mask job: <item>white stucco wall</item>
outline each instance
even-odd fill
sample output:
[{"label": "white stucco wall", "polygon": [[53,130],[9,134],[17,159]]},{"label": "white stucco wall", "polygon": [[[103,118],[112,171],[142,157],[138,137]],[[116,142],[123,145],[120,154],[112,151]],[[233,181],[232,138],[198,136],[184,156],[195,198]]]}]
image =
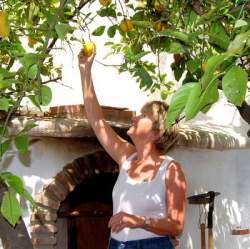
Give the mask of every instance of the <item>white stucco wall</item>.
[{"label": "white stucco wall", "polygon": [[[248,228],[250,221],[250,212],[249,214],[250,200],[249,195],[250,183],[248,179],[250,174],[249,159],[250,159],[249,150],[234,150],[218,151],[201,149],[181,148],[176,148],[169,155],[180,161],[184,169],[188,185],[188,196],[212,190],[222,193],[215,199],[214,226],[215,249],[243,249],[250,248],[250,235],[238,236],[231,235],[231,230],[239,226],[243,228]],[[27,188],[33,195],[41,190],[42,186],[46,183],[62,169],[66,164],[79,157],[84,155],[91,147],[94,152],[96,148],[91,145],[85,145],[81,139],[61,139],[43,138],[30,146],[30,152],[29,156],[23,157],[21,162],[17,154],[13,151],[8,155],[12,158],[9,164],[5,161],[4,168],[22,177]],[[187,204],[186,222],[184,232],[180,239],[180,249],[195,249],[200,248],[200,237],[198,225],[199,215],[199,206]],[[27,206],[24,202],[24,220],[29,228],[29,212],[26,210]]]},{"label": "white stucco wall", "polygon": [[[177,149],[170,153],[172,156],[180,161],[184,169],[188,185],[188,196],[196,194],[205,193],[211,190],[222,193],[215,198],[214,223],[214,227],[215,249],[243,249],[250,248],[250,235],[245,235],[239,236],[231,235],[231,230],[238,227],[245,228],[249,228],[250,224],[250,216],[249,212],[250,202],[249,194],[250,184],[249,180],[250,170],[249,160],[250,158],[249,150],[235,150],[221,151],[193,149],[184,148],[186,149]],[[183,236],[181,238],[181,242],[180,249],[195,249],[200,248],[199,211],[199,205],[194,205],[188,204],[187,208],[186,223]]]}]

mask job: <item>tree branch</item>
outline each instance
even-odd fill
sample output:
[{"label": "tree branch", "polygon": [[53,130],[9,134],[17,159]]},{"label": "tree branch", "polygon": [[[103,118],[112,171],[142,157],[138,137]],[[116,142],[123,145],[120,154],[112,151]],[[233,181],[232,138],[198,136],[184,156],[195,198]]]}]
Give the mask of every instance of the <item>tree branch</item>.
[{"label": "tree branch", "polygon": [[[243,5],[239,5],[239,6],[233,8],[228,12],[231,14],[233,14],[237,12],[241,9]],[[244,7],[245,10],[250,10],[250,2],[248,5],[247,3]]]}]

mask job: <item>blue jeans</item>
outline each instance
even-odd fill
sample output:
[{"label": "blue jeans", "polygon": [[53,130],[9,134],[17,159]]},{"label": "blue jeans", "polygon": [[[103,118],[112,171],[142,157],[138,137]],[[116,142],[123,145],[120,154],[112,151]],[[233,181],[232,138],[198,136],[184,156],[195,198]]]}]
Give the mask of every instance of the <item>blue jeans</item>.
[{"label": "blue jeans", "polygon": [[174,249],[174,248],[168,236],[164,237],[157,237],[145,239],[136,240],[126,241],[125,242],[116,240],[112,238],[110,238],[109,242],[108,249]]}]

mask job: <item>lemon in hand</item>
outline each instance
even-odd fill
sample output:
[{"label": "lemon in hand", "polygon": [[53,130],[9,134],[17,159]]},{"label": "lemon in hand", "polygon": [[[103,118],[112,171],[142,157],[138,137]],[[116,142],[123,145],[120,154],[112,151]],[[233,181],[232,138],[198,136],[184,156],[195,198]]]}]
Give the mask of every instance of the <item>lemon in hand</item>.
[{"label": "lemon in hand", "polygon": [[84,55],[88,57],[92,55],[96,46],[95,45],[93,42],[85,42],[83,45],[83,46],[82,50]]}]

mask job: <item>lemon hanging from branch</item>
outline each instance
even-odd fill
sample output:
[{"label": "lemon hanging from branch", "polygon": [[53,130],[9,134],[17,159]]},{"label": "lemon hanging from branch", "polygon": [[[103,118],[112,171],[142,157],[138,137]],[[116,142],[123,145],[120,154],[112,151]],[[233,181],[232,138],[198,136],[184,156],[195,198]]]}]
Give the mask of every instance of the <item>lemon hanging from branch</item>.
[{"label": "lemon hanging from branch", "polygon": [[99,3],[103,6],[107,6],[111,4],[112,0],[99,0]]},{"label": "lemon hanging from branch", "polygon": [[6,37],[8,36],[10,32],[10,28],[8,20],[8,15],[6,11],[0,10],[0,37]]},{"label": "lemon hanging from branch", "polygon": [[134,27],[132,21],[128,19],[124,19],[120,22],[119,26],[122,32],[123,31],[125,33],[134,29]]}]

